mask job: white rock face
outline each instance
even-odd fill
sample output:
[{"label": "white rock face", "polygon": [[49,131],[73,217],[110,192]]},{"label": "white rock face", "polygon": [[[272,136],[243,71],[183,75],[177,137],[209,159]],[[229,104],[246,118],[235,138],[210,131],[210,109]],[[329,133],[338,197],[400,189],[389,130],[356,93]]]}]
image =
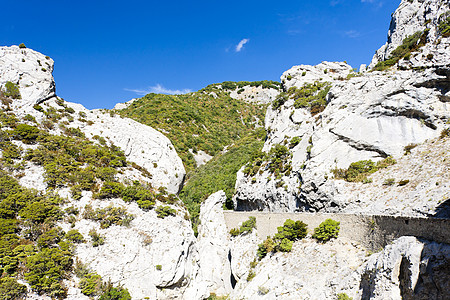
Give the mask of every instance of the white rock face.
[{"label": "white rock face", "polygon": [[430,299],[445,299],[448,295],[448,284],[450,277],[448,271],[449,265],[450,249],[450,245],[420,241],[414,237],[401,237],[392,244],[387,246],[382,252],[372,255],[369,259],[368,263],[363,268],[360,293],[362,299]]},{"label": "white rock face", "polygon": [[241,91],[239,88],[230,92],[230,97],[235,99],[242,100],[252,103],[264,104],[268,104],[272,102],[276,97],[279,93],[279,91],[275,89],[271,88],[264,88],[261,86],[244,86]]},{"label": "white rock face", "polygon": [[[370,159],[377,161],[389,155],[398,158],[403,155],[404,147],[410,144],[419,144],[439,136],[442,129],[449,126],[445,124],[450,118],[450,107],[447,100],[449,74],[443,68],[430,68],[423,71],[408,70],[391,72],[384,75],[378,72],[360,74],[348,80],[326,79],[333,85],[327,97],[328,105],[322,113],[313,116],[304,108],[294,109],[294,100],[289,100],[278,110],[268,109],[265,122],[268,135],[263,151],[269,151],[273,145],[289,142],[292,137],[299,137],[302,141],[292,149],[292,171],[290,175],[281,178],[284,185],[277,188],[274,184],[274,177],[268,182],[269,173],[265,172],[255,175],[253,181],[239,172],[234,200],[235,204],[239,210],[254,209],[272,211],[344,211],[348,191],[343,192],[341,197],[337,197],[339,181],[331,180],[333,168],[346,168],[353,162]],[[284,73],[282,78],[293,77],[285,83],[295,86],[323,79],[323,65],[309,71],[311,77],[307,78],[308,72],[303,76],[304,68],[295,67]],[[411,204],[406,202],[391,211],[384,204],[374,211],[394,213],[401,213],[404,207]],[[430,206],[437,207],[445,195],[440,193],[430,201]],[[366,209],[354,204],[351,212],[362,212]],[[348,69],[343,63],[344,71]]]},{"label": "white rock face", "polygon": [[358,270],[364,263],[366,259],[366,251],[361,247],[354,245],[350,242],[337,239],[325,244],[318,243],[311,239],[306,239],[294,243],[292,251],[288,253],[278,253],[267,256],[261,260],[253,271],[257,275],[247,283],[246,276],[238,282],[230,298],[235,299],[334,299],[338,293],[345,293],[355,299],[358,293],[360,275]]},{"label": "white rock face", "polygon": [[[72,120],[65,118],[61,120],[69,123],[68,127],[78,128],[90,139],[96,135],[103,137],[111,144],[116,145],[124,151],[128,160],[137,164],[147,170],[152,176],[150,181],[154,187],[166,187],[168,192],[173,193],[179,192],[185,176],[185,169],[170,140],[161,133],[148,126],[139,123],[130,119],[112,115],[102,110],[88,110],[79,104],[64,102],[66,106],[73,109]],[[30,114],[40,123],[45,119],[44,114],[34,109],[32,105],[46,101],[42,105],[45,110],[51,107],[57,109],[65,109],[57,104],[55,92],[55,85],[52,74],[53,68],[53,60],[48,57],[30,49],[21,49],[15,45],[11,47],[0,47],[0,88],[8,81],[18,84],[22,99],[13,101],[11,106],[15,114],[20,117]],[[61,130],[56,126],[50,133],[61,134]],[[135,179],[148,181],[141,176]],[[31,177],[27,176],[23,181],[27,181]]]},{"label": "white rock face", "polygon": [[19,85],[22,100],[14,100],[19,106],[28,105],[33,105],[55,96],[55,85],[52,74],[54,62],[49,57],[30,49],[21,49],[18,46],[0,47],[0,87],[4,87],[7,80]]},{"label": "white rock face", "polygon": [[232,237],[230,241],[231,261],[231,265],[232,273],[236,280],[245,279],[245,275],[247,275],[250,268],[250,264],[256,257],[256,252],[259,243],[261,243],[260,239],[257,236],[257,229],[253,229],[251,233],[240,235],[236,237]]},{"label": "white rock face", "polygon": [[352,71],[352,67],[344,62],[329,62],[325,61],[315,66],[305,65],[292,66],[292,68],[284,72],[281,77],[281,81],[286,91],[287,90],[292,87],[301,88],[304,84],[309,83],[314,83],[315,81],[330,82],[337,80],[340,78],[346,78]]},{"label": "white rock face", "polygon": [[[415,53],[409,61],[403,60],[399,64],[406,68],[411,67],[445,65],[449,65],[448,55],[448,51],[450,44],[450,39],[443,37],[439,34],[438,28],[439,22],[443,20],[442,14],[450,10],[450,0],[415,0],[411,1],[407,0],[402,0],[398,8],[392,16],[391,22],[388,34],[388,40],[375,54],[369,67],[369,69],[373,68],[378,62],[387,60],[395,49],[402,44],[404,39],[419,31],[429,30],[427,37],[427,44],[421,48],[420,53]],[[428,55],[433,55],[431,59],[427,58]]]},{"label": "white rock face", "polygon": [[[135,217],[129,227],[119,226],[114,225],[106,229],[101,229],[97,222],[81,219],[76,222],[75,228],[89,241],[89,233],[90,229],[96,229],[98,233],[105,237],[105,244],[97,247],[92,247],[90,242],[79,245],[76,250],[76,256],[106,280],[110,280],[115,284],[121,284],[127,288],[134,299],[142,299],[146,297],[153,299],[167,297],[160,295],[160,289],[168,289],[167,293],[173,288],[180,288],[179,295],[191,276],[193,267],[191,255],[196,240],[189,221],[183,219],[184,211],[179,209],[176,216],[170,216],[163,219],[157,218],[155,210],[144,212],[134,203],[128,204],[119,199],[107,200],[91,200],[90,192],[86,192],[81,200],[70,203],[80,209],[81,216],[86,204],[91,204],[93,208],[101,208],[111,205],[124,208]],[[66,231],[71,229],[69,224],[62,224]],[[161,270],[157,270],[157,265],[161,265]]]},{"label": "white rock face", "polygon": [[184,295],[185,299],[200,299],[207,298],[211,292],[219,296],[227,295],[232,291],[231,280],[231,269],[229,257],[230,253],[229,247],[228,234],[223,213],[223,205],[226,199],[226,194],[222,191],[218,191],[207,198],[201,206],[200,213],[200,224],[198,230],[198,240],[196,245],[198,252],[198,262],[199,269],[194,281]]}]

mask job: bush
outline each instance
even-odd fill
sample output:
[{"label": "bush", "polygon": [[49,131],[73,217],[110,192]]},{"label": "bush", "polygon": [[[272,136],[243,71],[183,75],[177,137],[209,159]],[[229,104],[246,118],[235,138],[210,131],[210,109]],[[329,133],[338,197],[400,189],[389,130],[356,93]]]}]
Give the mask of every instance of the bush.
[{"label": "bush", "polygon": [[104,244],[104,237],[99,234],[95,229],[91,229],[89,233],[90,238],[91,236],[92,241],[92,245],[93,247],[97,247]]},{"label": "bush", "polygon": [[290,241],[293,241],[303,239],[307,234],[307,225],[301,221],[294,221],[290,219],[287,219],[282,227],[278,227],[278,233],[275,234],[274,239],[280,241],[287,239]]},{"label": "bush", "polygon": [[102,285],[102,280],[101,276],[95,273],[89,273],[85,275],[81,279],[79,283],[79,286],[83,294],[91,297],[94,296],[98,295],[101,293]]},{"label": "bush", "polygon": [[240,233],[239,229],[235,228],[232,228],[230,231],[230,235],[233,236],[238,236]]},{"label": "bush", "polygon": [[83,215],[84,218],[100,222],[100,226],[104,229],[109,227],[112,225],[129,226],[130,222],[134,219],[134,215],[127,213],[126,208],[118,207],[114,207],[112,204],[107,207],[103,208],[97,208],[94,211],[90,205],[86,205]]},{"label": "bush", "polygon": [[112,284],[108,283],[103,294],[97,299],[100,300],[131,300],[131,297],[127,289],[124,288],[120,286],[118,287],[113,287]]},{"label": "bush", "polygon": [[346,293],[339,293],[337,296],[337,300],[352,300],[353,298],[348,296]]},{"label": "bush", "polygon": [[27,280],[33,290],[40,294],[45,293],[50,296],[56,298],[64,298],[67,293],[62,281],[66,277],[66,273],[71,270],[72,264],[73,262],[70,253],[61,250],[57,248],[44,248],[37,254],[27,257],[26,267],[30,270],[24,274],[25,279]]},{"label": "bush", "polygon": [[276,244],[273,240],[272,238],[268,237],[263,243],[258,245],[257,254],[259,260],[263,259],[267,254],[273,251],[274,251]]},{"label": "bush", "polygon": [[155,268],[156,266],[156,270],[161,271],[162,269],[162,265],[156,265]]},{"label": "bush", "polygon": [[282,93],[278,94],[274,101],[272,103],[272,109],[276,110],[277,109],[281,108],[281,107],[284,103],[288,101],[289,97],[285,92],[280,92]]},{"label": "bush", "polygon": [[27,293],[27,289],[25,285],[18,283],[16,279],[12,277],[2,277],[4,278],[0,278],[0,299],[3,300],[9,300],[24,299]]},{"label": "bush", "polygon": [[248,220],[242,223],[239,230],[239,233],[242,234],[250,232],[255,228],[256,230],[256,218],[252,216],[250,216]]},{"label": "bush", "polygon": [[84,243],[85,241],[83,236],[78,230],[74,229],[72,230],[70,230],[66,233],[65,238],[70,241],[76,243]]},{"label": "bush", "polygon": [[22,44],[19,44],[19,48],[22,49],[23,49],[27,48],[24,43],[20,43]]},{"label": "bush", "polygon": [[9,81],[7,81],[5,85],[4,90],[3,92],[4,96],[14,99],[21,99],[21,96],[18,85]]},{"label": "bush", "polygon": [[176,214],[176,210],[171,208],[170,206],[160,206],[155,210],[157,214],[158,219],[159,218],[164,218],[168,216],[175,216]]},{"label": "bush", "polygon": [[12,135],[17,139],[21,140],[25,143],[30,144],[36,142],[36,139],[39,137],[40,131],[37,127],[25,124],[18,124],[16,128],[12,131]]},{"label": "bush", "polygon": [[327,219],[318,226],[320,227],[315,228],[314,231],[313,237],[322,242],[326,242],[332,238],[336,238],[338,236],[340,228],[340,222],[335,221],[331,219]]},{"label": "bush", "polygon": [[290,141],[289,144],[289,148],[291,149],[298,145],[302,139],[300,137],[296,136],[297,137],[293,137]]},{"label": "bush", "polygon": [[396,163],[395,159],[389,156],[388,157],[376,163],[370,160],[364,160],[352,163],[350,165],[348,169],[335,169],[331,170],[334,175],[335,179],[343,179],[349,182],[372,182],[366,177],[369,175],[379,170],[380,169],[385,168]]}]

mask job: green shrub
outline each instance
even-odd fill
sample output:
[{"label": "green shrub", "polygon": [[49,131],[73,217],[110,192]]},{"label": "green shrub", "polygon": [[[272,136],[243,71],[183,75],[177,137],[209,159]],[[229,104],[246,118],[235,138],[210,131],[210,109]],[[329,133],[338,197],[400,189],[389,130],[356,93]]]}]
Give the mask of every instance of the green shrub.
[{"label": "green shrub", "polygon": [[278,227],[278,231],[275,235],[274,237],[275,241],[281,241],[285,239],[287,239],[290,241],[294,241],[303,239],[307,235],[308,231],[308,226],[304,223],[301,221],[294,221],[290,219],[288,219],[284,222],[283,226]]},{"label": "green shrub", "polygon": [[27,293],[27,289],[25,285],[18,283],[16,279],[12,277],[2,277],[4,278],[0,278],[0,299],[3,300],[9,300],[24,299]]},{"label": "green shrub", "polygon": [[293,137],[290,141],[289,144],[289,148],[291,149],[298,145],[302,139],[300,137],[296,136],[297,137]]},{"label": "green shrub", "polygon": [[240,233],[239,229],[235,228],[232,228],[230,231],[230,235],[233,236],[238,236]]},{"label": "green shrub", "polygon": [[240,234],[242,234],[250,232],[254,229],[256,229],[256,218],[252,216],[250,216],[248,220],[244,221],[241,225],[239,230]]},{"label": "green shrub", "polygon": [[106,287],[105,286],[104,291],[102,294],[98,299],[99,300],[131,300],[131,297],[127,289],[124,288],[120,286],[118,287],[113,287],[112,284],[108,283]]},{"label": "green shrub", "polygon": [[4,96],[14,99],[21,99],[21,96],[18,85],[9,81],[7,81],[5,85],[4,90],[3,92]]},{"label": "green shrub", "polygon": [[160,206],[158,207],[157,207],[155,211],[156,211],[158,219],[159,218],[164,218],[168,216],[175,216],[176,214],[176,210],[171,208],[170,206]]},{"label": "green shrub", "polygon": [[276,110],[277,109],[281,108],[281,107],[284,103],[288,101],[289,97],[285,92],[282,92],[278,94],[275,99],[272,103],[272,109]]},{"label": "green shrub", "polygon": [[65,238],[70,241],[76,243],[84,243],[85,241],[83,236],[78,230],[74,229],[72,230],[70,230],[66,233]]},{"label": "green shrub", "polygon": [[348,169],[335,169],[331,170],[334,175],[335,179],[343,179],[349,182],[372,182],[366,177],[369,175],[379,170],[380,169],[385,168],[396,163],[395,159],[389,156],[388,157],[376,163],[370,160],[364,160],[352,163],[350,165]]},{"label": "green shrub", "polygon": [[162,265],[156,265],[155,268],[156,266],[156,270],[161,271],[162,269]]},{"label": "green shrub", "polygon": [[315,228],[314,231],[313,237],[318,240],[322,242],[326,242],[332,238],[336,238],[338,236],[340,228],[340,222],[332,220],[333,219],[327,219],[318,226],[320,227]]},{"label": "green shrub", "polygon": [[304,84],[300,89],[293,87],[290,88],[287,93],[290,98],[294,99],[294,106],[296,109],[303,108],[308,108],[313,116],[323,111],[327,105],[326,96],[331,88],[331,84],[327,82],[321,82],[317,81],[312,84],[308,83]]},{"label": "green shrub", "polygon": [[125,226],[129,226],[130,222],[134,219],[134,215],[127,213],[126,208],[118,207],[114,207],[112,204],[107,207],[103,208],[97,208],[94,211],[90,205],[86,205],[83,215],[84,218],[100,222],[101,229],[107,228],[113,225]]},{"label": "green shrub", "polygon": [[102,280],[101,276],[95,273],[88,273],[81,278],[79,284],[80,289],[83,294],[91,297],[96,296],[100,294],[102,289]]},{"label": "green shrub", "polygon": [[272,238],[268,237],[267,238],[263,243],[258,245],[257,254],[258,259],[260,260],[264,258],[267,254],[273,251],[274,251],[276,244]]},{"label": "green shrub", "polygon": [[94,198],[100,199],[113,198],[117,198],[121,197],[125,187],[121,183],[110,181],[106,181],[102,186],[99,192],[98,193],[94,195]]},{"label": "green shrub", "polygon": [[448,12],[441,14],[440,17],[441,20],[439,24],[439,33],[444,37],[450,37],[450,13]]},{"label": "green shrub", "polygon": [[95,229],[91,229],[89,233],[89,237],[90,236],[92,241],[92,245],[93,247],[97,247],[104,244],[104,237],[99,234]]},{"label": "green shrub", "polygon": [[252,280],[256,275],[254,271],[252,270],[250,270],[248,274],[246,279],[247,281],[248,282]]},{"label": "green shrub", "polygon": [[36,139],[39,137],[40,131],[37,127],[25,124],[18,124],[17,126],[12,132],[13,137],[17,139],[21,140],[25,143],[30,144],[36,142]]},{"label": "green shrub", "polygon": [[398,184],[398,186],[403,186],[409,183],[409,180],[407,179],[405,180],[400,180]]},{"label": "green shrub", "polygon": [[26,266],[29,271],[24,274],[25,279],[27,280],[33,290],[39,294],[44,293],[55,298],[63,298],[68,294],[62,282],[66,275],[71,269],[73,261],[70,252],[64,251],[57,248],[43,248],[41,251],[31,256],[27,257],[26,262]]},{"label": "green shrub", "polygon": [[410,53],[416,51],[421,47],[425,45],[429,30],[430,29],[425,29],[427,30],[417,32],[412,35],[408,36],[403,40],[402,45],[398,46],[395,50],[391,52],[390,56],[387,60],[383,61],[377,63],[373,69],[373,71],[381,71],[385,70],[394,65],[401,59],[410,56]]},{"label": "green shrub", "polygon": [[27,48],[24,43],[20,43],[22,44],[19,44],[19,48],[23,49]]},{"label": "green shrub", "polygon": [[353,298],[348,296],[346,293],[339,293],[337,296],[337,300],[352,300]]},{"label": "green shrub", "polygon": [[276,249],[277,251],[286,252],[290,252],[292,250],[293,242],[289,240],[286,238],[284,238],[277,244]]}]

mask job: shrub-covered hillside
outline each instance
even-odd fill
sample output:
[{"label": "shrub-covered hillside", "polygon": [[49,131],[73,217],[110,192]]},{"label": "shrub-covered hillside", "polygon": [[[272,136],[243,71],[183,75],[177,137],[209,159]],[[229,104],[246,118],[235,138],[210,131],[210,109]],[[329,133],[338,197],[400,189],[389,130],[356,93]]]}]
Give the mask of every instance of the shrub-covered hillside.
[{"label": "shrub-covered hillside", "polygon": [[230,90],[238,89],[242,86],[255,84],[278,89],[280,83],[265,81],[256,83],[242,82],[226,82],[209,86],[197,92],[184,95],[173,95],[149,94],[134,102],[126,108],[120,111],[120,114],[150,126],[162,132],[171,140],[184,163],[187,173],[195,169],[196,165],[194,154],[201,150],[212,156],[220,152],[223,148],[248,135],[258,127],[263,126],[265,106],[234,99],[229,96]]}]

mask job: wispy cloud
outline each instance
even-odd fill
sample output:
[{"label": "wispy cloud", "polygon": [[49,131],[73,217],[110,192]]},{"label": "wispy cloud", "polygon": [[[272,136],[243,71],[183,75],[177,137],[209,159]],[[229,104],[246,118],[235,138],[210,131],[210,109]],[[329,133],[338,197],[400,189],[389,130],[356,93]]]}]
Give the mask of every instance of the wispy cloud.
[{"label": "wispy cloud", "polygon": [[378,7],[384,6],[383,5],[383,1],[379,0],[361,0],[362,3],[370,3],[376,5]]},{"label": "wispy cloud", "polygon": [[145,95],[149,93],[166,94],[174,95],[177,94],[184,94],[192,92],[192,89],[174,90],[168,89],[164,87],[160,84],[156,84],[155,86],[151,86],[145,89],[131,89],[125,88],[124,90],[135,93],[138,95]]},{"label": "wispy cloud", "polygon": [[347,30],[349,31],[345,31],[344,34],[346,37],[353,38],[357,38],[361,36],[361,33],[359,31],[353,30]]},{"label": "wispy cloud", "polygon": [[239,52],[243,49],[244,45],[248,43],[250,40],[246,38],[243,39],[237,44],[235,48],[235,52]]},{"label": "wispy cloud", "polygon": [[337,0],[331,0],[330,3],[331,6],[335,6],[342,2],[343,1]]}]

